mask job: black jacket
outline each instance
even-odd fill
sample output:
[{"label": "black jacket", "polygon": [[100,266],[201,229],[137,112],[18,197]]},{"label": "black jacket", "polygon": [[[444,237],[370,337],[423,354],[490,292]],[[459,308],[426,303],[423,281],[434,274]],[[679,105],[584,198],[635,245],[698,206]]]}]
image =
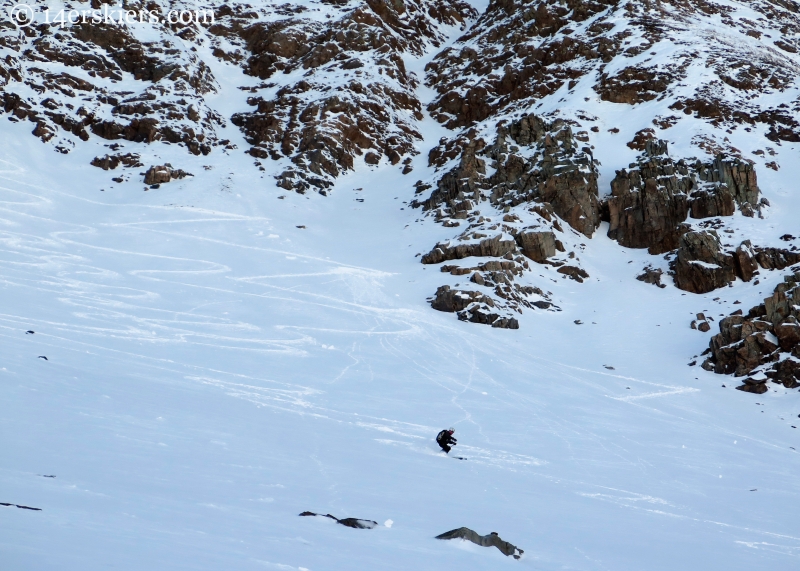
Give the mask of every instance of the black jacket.
[{"label": "black jacket", "polygon": [[447,430],[443,430],[437,435],[436,439],[437,443],[441,446],[450,445],[456,445],[457,442]]}]

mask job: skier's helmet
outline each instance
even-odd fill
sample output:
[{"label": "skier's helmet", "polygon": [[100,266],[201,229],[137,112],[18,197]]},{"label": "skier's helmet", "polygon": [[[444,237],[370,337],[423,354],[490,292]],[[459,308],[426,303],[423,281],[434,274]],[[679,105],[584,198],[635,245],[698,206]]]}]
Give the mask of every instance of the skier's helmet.
[{"label": "skier's helmet", "polygon": [[455,429],[452,427],[451,426],[448,430],[448,432],[453,433],[455,432]]}]

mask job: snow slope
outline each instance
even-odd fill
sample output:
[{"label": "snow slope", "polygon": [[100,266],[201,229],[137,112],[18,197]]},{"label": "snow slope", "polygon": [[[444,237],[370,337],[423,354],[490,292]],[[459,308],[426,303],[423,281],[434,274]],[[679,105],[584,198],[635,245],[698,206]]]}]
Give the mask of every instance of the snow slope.
[{"label": "snow slope", "polygon": [[[276,189],[271,174],[254,169],[241,133],[231,124],[218,129],[240,149],[196,157],[174,147],[124,143],[148,164],[168,161],[196,175],[144,193],[138,177],[112,186],[109,173],[87,165],[104,147],[94,141],[62,156],[30,135],[30,124],[0,121],[0,403],[0,502],[41,508],[41,512],[0,506],[0,568],[13,571],[123,569],[199,570],[487,569],[511,568],[633,571],[797,569],[800,550],[798,524],[800,423],[798,395],[781,387],[761,396],[736,392],[730,379],[688,365],[707,346],[709,335],[688,328],[697,311],[718,317],[757,304],[782,278],[781,272],[763,272],[758,285],[743,283],[700,296],[635,281],[643,266],[661,259],[610,241],[602,225],[579,256],[592,279],[580,284],[538,267],[563,312],[525,312],[516,332],[460,322],[425,303],[444,275],[414,257],[452,234],[407,207],[414,190],[396,167],[363,165],[339,178],[327,197]],[[772,204],[764,220],[732,219],[738,235],[763,243],[797,227],[795,144],[780,147],[781,171],[758,170],[762,189]],[[526,551],[520,561],[469,543],[436,541],[435,535],[462,526],[499,535]],[[213,70],[223,89],[205,100],[225,117],[240,107],[244,98],[221,64]],[[634,155],[598,145],[602,187]],[[376,530],[351,530],[326,519],[297,517],[304,510],[379,521]],[[446,426],[455,426],[463,463],[443,457],[432,438]],[[591,110],[628,136],[641,127],[638,117],[611,116],[611,103]],[[427,116],[419,124],[423,158],[444,129]],[[411,178],[433,176],[420,163]],[[420,87],[421,100],[430,101],[433,91]],[[424,59],[409,67],[420,75]]]},{"label": "snow slope", "polygon": [[[100,170],[83,167],[88,161],[52,154],[18,125],[2,123],[2,156],[2,421],[1,500],[43,509],[1,509],[3,569],[495,569],[506,564],[538,569],[794,569],[800,552],[800,535],[796,532],[800,435],[794,426],[800,403],[783,389],[756,397],[719,386],[726,379],[685,364],[705,346],[705,336],[687,327],[694,311],[724,314],[734,308],[674,289],[661,290],[631,279],[647,253],[626,251],[597,232],[586,260],[599,279],[586,282],[560,314],[523,314],[519,332],[479,327],[430,310],[423,301],[437,279],[411,255],[442,229],[412,224],[416,213],[403,208],[397,171],[363,171],[344,178],[330,198],[288,195],[282,200],[228,156],[199,158],[188,169],[206,174],[144,193],[135,183],[109,189]],[[461,525],[499,534],[526,551],[519,563],[493,550],[431,538]],[[372,530],[355,530],[296,514],[304,510],[395,522]],[[432,436],[446,425],[455,425],[465,463],[438,455]],[[777,276],[732,288],[745,307],[773,288]],[[557,293],[578,288],[572,281],[552,284]]]}]

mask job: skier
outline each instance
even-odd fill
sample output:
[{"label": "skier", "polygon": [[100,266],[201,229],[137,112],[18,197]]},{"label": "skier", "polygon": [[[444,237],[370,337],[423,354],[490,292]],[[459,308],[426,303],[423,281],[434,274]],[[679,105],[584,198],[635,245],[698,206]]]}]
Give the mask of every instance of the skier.
[{"label": "skier", "polygon": [[452,436],[455,430],[452,426],[451,428],[441,431],[436,437],[436,441],[447,454],[451,449],[451,445],[455,446],[457,443],[456,439]]}]

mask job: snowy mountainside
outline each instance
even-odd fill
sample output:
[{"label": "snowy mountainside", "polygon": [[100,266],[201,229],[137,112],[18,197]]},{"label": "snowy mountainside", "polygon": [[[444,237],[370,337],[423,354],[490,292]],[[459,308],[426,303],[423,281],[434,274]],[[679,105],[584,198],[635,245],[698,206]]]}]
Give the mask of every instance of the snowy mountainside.
[{"label": "snowy mountainside", "polygon": [[[0,85],[3,89],[3,110],[17,120],[27,120],[37,125],[33,134],[65,153],[89,138],[177,144],[196,154],[208,155],[213,148],[233,150],[230,140],[218,136],[219,129],[229,120],[243,129],[253,158],[277,160],[284,168],[277,174],[280,186],[304,192],[310,187],[323,191],[342,170],[352,169],[356,157],[375,165],[381,158],[395,164],[414,151],[414,143],[422,138],[413,124],[421,117],[421,105],[415,95],[416,78],[406,73],[402,55],[420,56],[425,49],[440,46],[448,29],[462,25],[475,12],[467,3],[430,0],[388,3],[383,0],[356,2],[230,3],[215,4],[156,2],[126,2],[123,8],[137,13],[144,9],[161,21],[121,25],[111,22],[93,23],[90,9],[113,5],[81,3],[74,4],[75,25],[44,24],[46,3],[34,3],[38,16],[32,25],[17,27],[7,20],[0,29]],[[237,90],[251,94],[244,103],[238,96],[236,113],[209,108],[209,99],[222,95],[227,99]],[[186,9],[194,21],[172,23]],[[117,7],[110,13],[120,19],[123,7]],[[13,2],[4,2],[3,9],[12,10]]]},{"label": "snowy mountainside", "polygon": [[[763,217],[771,199],[769,185],[759,184],[781,168],[781,151],[793,155],[786,144],[798,142],[796,69],[800,61],[793,43],[799,21],[796,3],[746,2],[530,2],[492,2],[470,30],[426,65],[426,81],[436,93],[427,110],[451,131],[428,155],[438,174],[417,183],[418,203],[444,225],[462,227],[448,242],[432,245],[430,259],[461,259],[453,244],[471,240],[506,240],[507,248],[483,248],[484,255],[506,257],[504,273],[482,271],[478,280],[495,288],[465,310],[450,304],[462,319],[504,326],[521,307],[558,308],[561,301],[550,296],[539,266],[530,271],[528,259],[558,267],[562,279],[586,280],[592,274],[581,266],[579,253],[587,247],[579,235],[591,236],[602,220],[611,223],[607,234],[627,247],[648,248],[654,254],[687,252],[690,262],[716,263],[720,255],[697,255],[690,246],[704,237],[688,234],[684,248],[680,240],[686,232],[735,234],[738,215]],[[679,265],[676,284],[685,291],[707,291],[730,283],[736,265],[731,257],[729,275],[684,276]],[[761,263],[762,268],[785,267],[800,260],[793,252],[778,263]],[[750,243],[753,248],[786,247],[774,239],[769,243]],[[440,306],[452,290],[436,294]],[[468,270],[448,265],[450,274]],[[542,202],[554,207],[542,216]],[[551,213],[566,224],[552,224]],[[711,248],[722,251],[729,246],[719,243]]]},{"label": "snowy mountainside", "polygon": [[[796,513],[800,410],[796,345],[797,191],[795,2],[553,2],[325,1],[198,4],[156,0],[147,9],[214,8],[213,24],[31,27],[0,23],[0,263],[2,287],[0,374],[4,413],[0,418],[0,557],[8,569],[481,569],[795,569],[800,550]],[[500,536],[525,551],[520,560],[469,542],[434,538],[461,526]],[[444,427],[455,426],[460,462],[444,456],[432,438]],[[298,517],[304,511],[378,522],[374,529],[351,529],[328,518]],[[144,173],[168,173],[160,182],[144,184]]]}]

